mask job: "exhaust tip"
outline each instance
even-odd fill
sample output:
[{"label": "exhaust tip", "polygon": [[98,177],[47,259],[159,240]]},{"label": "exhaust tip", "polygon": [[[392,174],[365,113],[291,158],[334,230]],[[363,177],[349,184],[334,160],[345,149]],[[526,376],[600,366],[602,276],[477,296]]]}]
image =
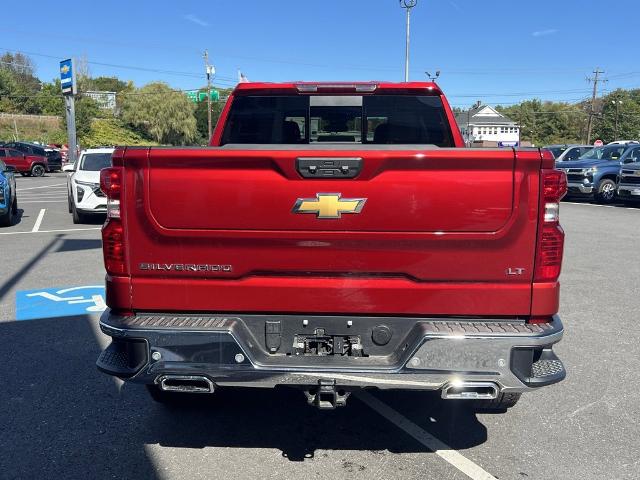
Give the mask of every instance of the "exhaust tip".
[{"label": "exhaust tip", "polygon": [[496,399],[500,391],[498,385],[492,382],[453,382],[443,386],[441,395],[443,399],[484,400]]},{"label": "exhaust tip", "polygon": [[213,393],[215,390],[215,385],[211,380],[204,376],[169,375],[163,375],[156,380],[156,382],[163,391],[187,393]]}]

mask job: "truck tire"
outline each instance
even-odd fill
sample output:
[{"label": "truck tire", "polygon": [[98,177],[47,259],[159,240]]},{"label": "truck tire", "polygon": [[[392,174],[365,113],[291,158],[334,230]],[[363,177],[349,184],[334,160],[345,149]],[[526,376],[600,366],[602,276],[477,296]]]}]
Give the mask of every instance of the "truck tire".
[{"label": "truck tire", "polygon": [[483,411],[504,411],[516,405],[521,396],[521,393],[500,393],[495,399],[489,400],[477,400],[473,402],[473,406],[474,410]]},{"label": "truck tire", "polygon": [[616,196],[616,183],[611,179],[603,179],[598,185],[597,190],[595,194],[595,199],[598,203],[607,204],[611,203],[615,200]]},{"label": "truck tire", "polygon": [[34,164],[31,169],[31,176],[36,177],[40,177],[44,176],[46,170],[44,166],[41,164]]}]

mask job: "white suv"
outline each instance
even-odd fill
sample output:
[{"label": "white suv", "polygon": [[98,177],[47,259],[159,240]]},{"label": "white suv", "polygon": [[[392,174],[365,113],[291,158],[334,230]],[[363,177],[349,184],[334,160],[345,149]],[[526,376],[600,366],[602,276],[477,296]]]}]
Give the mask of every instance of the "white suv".
[{"label": "white suv", "polygon": [[114,148],[83,149],[75,165],[64,166],[63,170],[71,172],[67,179],[69,212],[73,217],[73,222],[77,224],[86,222],[90,216],[97,214],[106,214],[106,198],[100,189],[100,170],[111,166],[111,158]]}]

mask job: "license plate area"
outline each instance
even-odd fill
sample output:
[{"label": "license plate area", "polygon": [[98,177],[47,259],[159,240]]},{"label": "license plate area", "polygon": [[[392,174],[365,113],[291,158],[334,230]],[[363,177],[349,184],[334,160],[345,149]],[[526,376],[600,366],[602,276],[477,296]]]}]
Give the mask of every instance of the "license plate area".
[{"label": "license plate area", "polygon": [[303,356],[331,356],[354,357],[365,357],[369,356],[364,352],[360,336],[356,335],[327,335],[325,329],[321,328],[316,328],[313,334],[295,334],[292,348],[294,355]]}]

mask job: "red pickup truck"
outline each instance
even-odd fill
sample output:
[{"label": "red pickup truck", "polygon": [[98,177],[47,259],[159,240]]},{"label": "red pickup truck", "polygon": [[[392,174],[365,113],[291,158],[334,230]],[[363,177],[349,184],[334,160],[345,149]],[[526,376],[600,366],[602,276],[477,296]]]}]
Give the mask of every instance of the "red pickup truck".
[{"label": "red pickup truck", "polygon": [[566,371],[551,347],[562,338],[563,328],[557,313],[564,234],[558,220],[559,202],[566,190],[566,179],[549,153],[535,149],[466,149],[448,103],[436,83],[240,83],[229,98],[208,148],[121,147],[113,154],[113,167],[101,171],[101,187],[109,199],[108,218],[102,230],[108,306],[100,321],[102,331],[113,338],[96,363],[106,373],[147,385],[153,398],[164,403],[187,393],[211,393],[222,387],[300,387],[310,404],[326,409],[344,405],[350,393],[361,388],[435,390],[445,399],[466,399],[478,407],[503,410],[515,404],[522,393],[563,380]]}]

